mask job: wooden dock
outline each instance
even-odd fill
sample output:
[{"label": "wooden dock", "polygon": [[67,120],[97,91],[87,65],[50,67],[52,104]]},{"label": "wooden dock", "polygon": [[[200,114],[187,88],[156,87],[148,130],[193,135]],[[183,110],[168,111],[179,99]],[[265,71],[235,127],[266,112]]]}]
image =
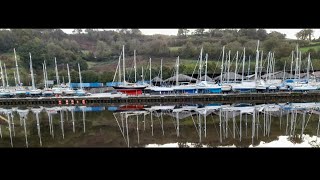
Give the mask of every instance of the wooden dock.
[{"label": "wooden dock", "polygon": [[117,97],[89,97],[91,96],[83,97],[54,97],[24,98],[0,98],[0,106],[57,106],[61,105],[65,106],[72,105],[84,105],[105,104],[109,105],[122,104],[169,104],[204,103],[202,104],[211,103],[272,103],[295,102],[315,102],[320,101],[320,92],[310,92],[306,93],[290,92],[279,92],[277,93],[257,93],[229,94],[200,94],[178,95],[143,95],[139,96]]}]

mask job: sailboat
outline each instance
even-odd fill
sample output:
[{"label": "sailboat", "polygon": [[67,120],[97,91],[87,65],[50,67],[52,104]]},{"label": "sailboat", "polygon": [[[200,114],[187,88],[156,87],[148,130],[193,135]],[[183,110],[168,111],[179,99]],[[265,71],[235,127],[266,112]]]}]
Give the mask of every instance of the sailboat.
[{"label": "sailboat", "polygon": [[14,54],[16,66],[16,71],[17,79],[18,83],[14,94],[17,96],[26,96],[27,91],[26,89],[22,87],[22,84],[20,80],[20,76],[19,72],[17,59],[16,54],[15,47],[14,50]]},{"label": "sailboat", "polygon": [[[150,91],[152,93],[157,93],[161,94],[164,93],[173,92],[173,88],[169,87],[155,86],[152,85],[151,72],[151,57],[150,60],[149,64],[150,78],[150,85],[144,89],[146,90],[144,91]],[[160,80],[162,80],[162,60],[161,58],[160,74]]]},{"label": "sailboat", "polygon": [[64,94],[67,95],[74,95],[76,92],[70,87],[71,85],[71,80],[69,68],[69,65],[67,64],[68,78],[69,83],[67,88],[64,90]]},{"label": "sailboat", "polygon": [[55,70],[56,76],[57,86],[52,88],[54,94],[57,95],[62,95],[63,91],[61,86],[60,83],[58,72],[57,64],[56,60],[56,56],[55,59]]},{"label": "sailboat", "polygon": [[83,89],[82,84],[82,80],[80,66],[78,62],[79,77],[80,81],[80,89],[77,89],[76,91],[76,95],[81,96],[85,96],[86,95],[86,91],[84,90]]},{"label": "sailboat", "polygon": [[30,59],[30,67],[31,77],[32,83],[32,87],[29,93],[30,93],[31,96],[39,96],[43,93],[42,92],[40,89],[36,89],[35,84],[33,71],[32,62],[31,54],[29,51]]},{"label": "sailboat", "polygon": [[47,73],[46,67],[46,63],[44,60],[43,67],[44,83],[44,88],[42,94],[45,96],[52,96],[53,94],[53,90],[50,88],[48,88],[48,84]]},{"label": "sailboat", "polygon": [[[146,88],[148,86],[144,84],[143,85],[135,83],[132,83],[126,82],[125,65],[125,57],[124,44],[123,46],[122,55],[124,56],[122,57],[123,63],[123,79],[122,83],[114,85],[115,86],[111,86],[115,89],[120,90],[142,90]],[[121,80],[120,72],[121,70],[121,57],[119,57],[118,68],[116,69],[119,69],[119,76]]]},{"label": "sailboat", "polygon": [[[216,84],[217,83],[207,81],[207,68],[208,54],[206,54],[205,67],[205,72],[204,81],[200,81],[200,82],[196,84],[197,92],[200,93],[221,93],[222,89],[220,85]],[[199,73],[200,77],[199,79],[201,80],[202,61],[202,56],[203,48],[201,50],[200,60],[199,69]]]},{"label": "sailboat", "polygon": [[2,88],[0,90],[0,97],[9,97],[11,96],[11,92],[7,89],[7,87],[4,74],[3,75],[3,71],[1,61],[0,62],[1,77],[2,81]]}]

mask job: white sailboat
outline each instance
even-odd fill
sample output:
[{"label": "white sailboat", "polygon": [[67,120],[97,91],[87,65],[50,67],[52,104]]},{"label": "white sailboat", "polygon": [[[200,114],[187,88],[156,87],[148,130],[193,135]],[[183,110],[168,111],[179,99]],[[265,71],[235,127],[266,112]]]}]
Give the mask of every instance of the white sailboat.
[{"label": "white sailboat", "polygon": [[[154,86],[152,85],[151,72],[151,57],[150,60],[149,66],[150,74],[150,86],[149,86],[145,88],[146,91],[150,90],[149,91],[161,94],[164,93],[173,92],[173,88],[169,87],[158,86]],[[162,81],[162,60],[161,58],[160,73],[160,78]]]},{"label": "white sailboat", "polygon": [[86,95],[86,91],[83,89],[82,84],[82,80],[80,66],[78,62],[79,77],[80,81],[80,89],[77,89],[76,91],[76,95],[81,96],[85,96]]},{"label": "white sailboat", "polygon": [[68,88],[65,89],[64,92],[65,95],[74,95],[76,93],[75,90],[74,91],[71,87],[71,80],[69,68],[69,65],[67,64],[68,78],[69,83],[68,84]]},{"label": "white sailboat", "polygon": [[17,79],[18,83],[14,94],[17,96],[26,96],[27,92],[27,90],[26,89],[22,87],[22,82],[21,84],[20,76],[19,72],[17,59],[16,54],[15,47],[14,49],[14,55],[16,66],[16,71]]},{"label": "white sailboat", "polygon": [[53,95],[53,91],[50,87],[49,89],[48,85],[47,72],[46,67],[46,63],[44,60],[43,67],[44,83],[44,88],[42,94],[45,96],[51,96]]},{"label": "white sailboat", "polygon": [[29,92],[31,96],[39,96],[43,93],[42,92],[40,89],[36,89],[35,84],[33,71],[32,62],[31,54],[29,51],[30,59],[30,70],[31,74],[32,86],[31,90]]},{"label": "white sailboat", "polygon": [[10,97],[11,93],[7,88],[6,81],[5,82],[5,77],[4,75],[2,65],[0,60],[1,79],[2,79],[2,87],[0,89],[0,97]]},{"label": "white sailboat", "polygon": [[122,83],[120,84],[119,84],[112,86],[114,89],[125,90],[133,89],[134,90],[140,90],[138,89],[142,90],[145,89],[148,85],[143,84],[141,85],[142,84],[132,83],[126,82],[125,63],[125,57],[124,44],[123,47],[122,53],[123,57],[122,56],[123,63],[123,67],[122,65],[123,71],[123,81],[121,81],[121,74],[120,76],[121,72],[120,73],[121,69],[121,57],[119,57],[118,67],[119,71],[119,78]]},{"label": "white sailboat", "polygon": [[60,83],[58,71],[56,57],[55,58],[55,67],[56,79],[57,83],[56,87],[53,87],[52,89],[54,94],[57,95],[62,95],[63,91],[63,90]]}]

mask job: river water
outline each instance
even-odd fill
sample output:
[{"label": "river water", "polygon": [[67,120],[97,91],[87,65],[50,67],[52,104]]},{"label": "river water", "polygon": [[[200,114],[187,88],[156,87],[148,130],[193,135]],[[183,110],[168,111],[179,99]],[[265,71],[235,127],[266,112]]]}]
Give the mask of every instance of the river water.
[{"label": "river water", "polygon": [[0,108],[0,147],[125,147],[221,147],[319,147],[320,143],[319,134],[320,110],[320,103],[311,103],[256,104],[256,105],[242,103],[238,104],[190,104],[168,105],[151,105],[93,106],[26,107],[12,108]]}]

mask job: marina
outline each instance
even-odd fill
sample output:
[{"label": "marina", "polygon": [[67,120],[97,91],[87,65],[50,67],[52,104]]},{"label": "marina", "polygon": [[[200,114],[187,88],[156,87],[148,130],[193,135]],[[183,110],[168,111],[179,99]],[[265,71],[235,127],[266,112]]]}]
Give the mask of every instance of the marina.
[{"label": "marina", "polygon": [[304,103],[252,104],[244,103],[222,104],[185,104],[167,105],[163,104],[155,105],[127,105],[107,106],[103,105],[89,106],[41,106],[6,108],[0,108],[0,147],[127,147],[253,147],[319,147],[320,102]]}]

